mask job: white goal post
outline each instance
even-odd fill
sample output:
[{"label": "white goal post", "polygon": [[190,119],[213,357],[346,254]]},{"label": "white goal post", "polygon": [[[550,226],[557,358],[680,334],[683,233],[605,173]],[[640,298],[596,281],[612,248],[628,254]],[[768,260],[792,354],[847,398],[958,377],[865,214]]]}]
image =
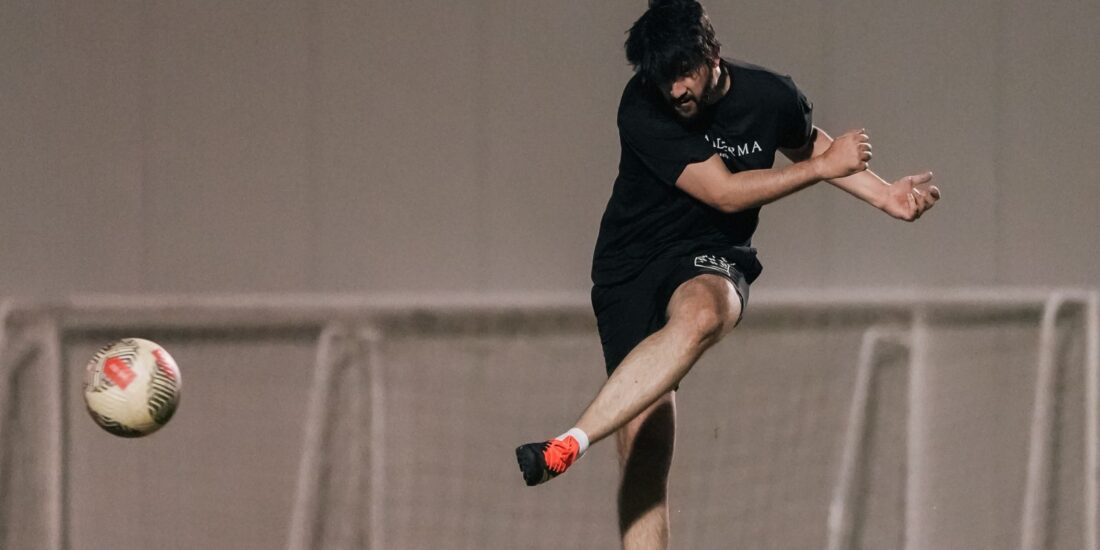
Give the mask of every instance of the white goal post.
[{"label": "white goal post", "polygon": [[[50,474],[42,516],[49,528],[42,547],[51,550],[68,549],[67,468],[65,449],[64,385],[78,382],[63,374],[61,343],[65,333],[123,327],[136,331],[158,329],[242,330],[276,327],[310,327],[319,333],[287,542],[288,550],[313,548],[321,520],[317,511],[320,459],[327,449],[323,426],[330,415],[335,376],[342,369],[361,369],[363,391],[352,392],[352,405],[370,420],[364,429],[370,445],[354,443],[352,452],[369,468],[349,481],[350,491],[362,493],[367,548],[385,549],[385,492],[386,390],[377,350],[393,320],[471,316],[505,324],[519,316],[529,319],[546,318],[589,324],[591,315],[586,295],[548,293],[534,294],[254,295],[186,296],[77,295],[59,300],[0,300],[0,358],[17,358],[0,364],[0,415],[7,411],[11,380],[18,359],[33,350],[52,366],[48,381],[59,386],[46,406],[55,432],[43,456]],[[931,547],[923,526],[929,487],[925,481],[930,394],[926,381],[928,326],[933,319],[961,315],[1014,316],[1025,315],[1039,319],[1034,398],[1028,435],[1028,455],[1019,534],[1020,550],[1042,550],[1047,542],[1047,504],[1051,487],[1051,450],[1056,411],[1057,335],[1059,318],[1071,313],[1079,316],[1084,345],[1084,449],[1082,538],[1085,550],[1100,550],[1100,349],[1100,292],[1089,289],[967,288],[943,290],[882,289],[869,292],[822,290],[758,292],[749,305],[749,317],[812,323],[816,315],[841,313],[876,316],[863,335],[843,440],[822,546],[830,550],[853,549],[853,499],[860,483],[868,421],[868,401],[879,353],[905,354],[908,363],[904,537],[906,549],[916,550]],[[0,416],[0,445],[11,445],[4,418]],[[0,512],[13,505],[0,494]],[[350,525],[361,518],[336,518]]]}]

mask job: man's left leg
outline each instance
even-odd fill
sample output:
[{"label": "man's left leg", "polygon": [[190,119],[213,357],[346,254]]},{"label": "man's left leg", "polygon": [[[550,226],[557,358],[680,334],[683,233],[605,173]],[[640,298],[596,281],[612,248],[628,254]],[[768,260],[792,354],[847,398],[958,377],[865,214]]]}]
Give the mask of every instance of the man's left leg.
[{"label": "man's left leg", "polygon": [[620,529],[623,550],[647,550],[668,548],[669,532],[668,499],[668,478],[671,467],[675,442],[675,392],[669,392],[616,432],[621,473],[618,503]]}]

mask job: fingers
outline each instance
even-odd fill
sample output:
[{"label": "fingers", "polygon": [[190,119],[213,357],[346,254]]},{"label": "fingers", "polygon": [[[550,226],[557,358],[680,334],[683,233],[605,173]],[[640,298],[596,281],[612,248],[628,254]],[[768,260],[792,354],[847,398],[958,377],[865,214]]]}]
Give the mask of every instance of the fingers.
[{"label": "fingers", "polygon": [[872,147],[870,143],[864,142],[858,143],[859,159],[865,163],[869,162],[872,158]]},{"label": "fingers", "polygon": [[859,171],[865,171],[869,169],[869,164],[873,155],[871,151],[872,147],[869,141],[869,137],[864,127],[858,130],[850,130],[847,134],[852,136],[855,142],[856,154],[859,162],[857,166]]},{"label": "fingers", "polygon": [[924,208],[921,210],[924,211],[932,208],[938,200],[938,196],[926,189],[927,192],[922,192],[921,198]]},{"label": "fingers", "polygon": [[873,156],[871,151],[872,147],[869,141],[869,136],[865,128],[862,128],[857,136],[859,140],[857,146],[861,162],[862,170],[865,171],[869,169],[869,163]]},{"label": "fingers", "polygon": [[925,197],[929,207],[941,198],[941,190],[936,186],[930,183],[933,178],[933,173],[931,171],[910,177],[913,184],[914,190],[918,190]]},{"label": "fingers", "polygon": [[940,189],[936,186],[931,184],[932,175],[931,171],[923,174],[909,177],[910,183],[919,182],[914,185],[909,194],[913,199],[911,202],[914,207],[914,219],[918,218],[926,211],[934,206],[941,196]]},{"label": "fingers", "polygon": [[869,142],[870,139],[866,129],[863,128],[859,129],[853,129],[846,132],[840,137],[842,138],[851,136],[850,137],[858,143],[864,143]]},{"label": "fingers", "polygon": [[915,207],[915,211],[914,213],[915,219],[919,219],[922,213],[929,208],[928,195],[919,189],[914,187],[908,195],[913,198],[913,203]]},{"label": "fingers", "polygon": [[941,194],[938,187],[929,183],[933,177],[933,173],[929,171],[920,174],[907,176],[897,182],[909,187],[910,189],[919,188],[921,192],[929,195],[934,199],[939,199]]},{"label": "fingers", "polygon": [[825,153],[829,160],[828,169],[824,179],[830,179],[843,177],[867,170],[873,155],[869,137],[866,133],[866,129],[861,128],[847,131],[834,141]]},{"label": "fingers", "polygon": [[932,180],[934,174],[930,171],[919,174],[906,177],[913,185],[918,185],[925,184]]},{"label": "fingers", "polygon": [[906,221],[914,221],[918,219],[940,199],[941,193],[938,187],[930,183],[933,177],[932,171],[919,174],[907,176],[895,182],[895,196],[900,199],[904,193],[905,206],[895,216]]},{"label": "fingers", "polygon": [[913,193],[926,198],[929,203],[933,203],[940,199],[940,192],[938,187],[928,184],[913,186]]}]

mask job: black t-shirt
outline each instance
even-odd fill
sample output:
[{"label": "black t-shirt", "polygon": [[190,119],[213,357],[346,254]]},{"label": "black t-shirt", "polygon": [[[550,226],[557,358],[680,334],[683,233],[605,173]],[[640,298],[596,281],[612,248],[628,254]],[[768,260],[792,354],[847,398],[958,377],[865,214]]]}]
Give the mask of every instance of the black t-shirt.
[{"label": "black t-shirt", "polygon": [[790,78],[745,62],[724,58],[721,65],[730,77],[731,86],[726,95],[713,105],[705,106],[696,119],[688,122],[678,117],[656,87],[644,84],[636,74],[626,85],[617,114],[621,151],[619,170],[601,225],[594,254],[592,278],[596,285],[615,284],[632,278],[652,259],[674,255],[736,248],[751,256],[754,273],[744,273],[750,280],[759,274],[759,265],[749,247],[758,222],[759,207],[727,215],[693,198],[674,185],[687,165],[705,160],[717,153],[732,172],[772,167],[778,147],[796,149],[805,145],[812,136],[812,106]]}]

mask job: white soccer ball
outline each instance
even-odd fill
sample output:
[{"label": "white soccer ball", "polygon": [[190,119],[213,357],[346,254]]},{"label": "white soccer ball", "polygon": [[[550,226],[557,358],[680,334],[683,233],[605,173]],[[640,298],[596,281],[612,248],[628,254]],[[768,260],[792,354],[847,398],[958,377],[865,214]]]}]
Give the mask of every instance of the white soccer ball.
[{"label": "white soccer ball", "polygon": [[138,338],[127,338],[110,344],[99,350],[86,366],[83,391],[87,410],[98,425],[112,434],[124,437],[139,437],[155,432],[169,421],[179,404],[182,381],[181,373],[174,359],[159,345],[151,341]]}]

